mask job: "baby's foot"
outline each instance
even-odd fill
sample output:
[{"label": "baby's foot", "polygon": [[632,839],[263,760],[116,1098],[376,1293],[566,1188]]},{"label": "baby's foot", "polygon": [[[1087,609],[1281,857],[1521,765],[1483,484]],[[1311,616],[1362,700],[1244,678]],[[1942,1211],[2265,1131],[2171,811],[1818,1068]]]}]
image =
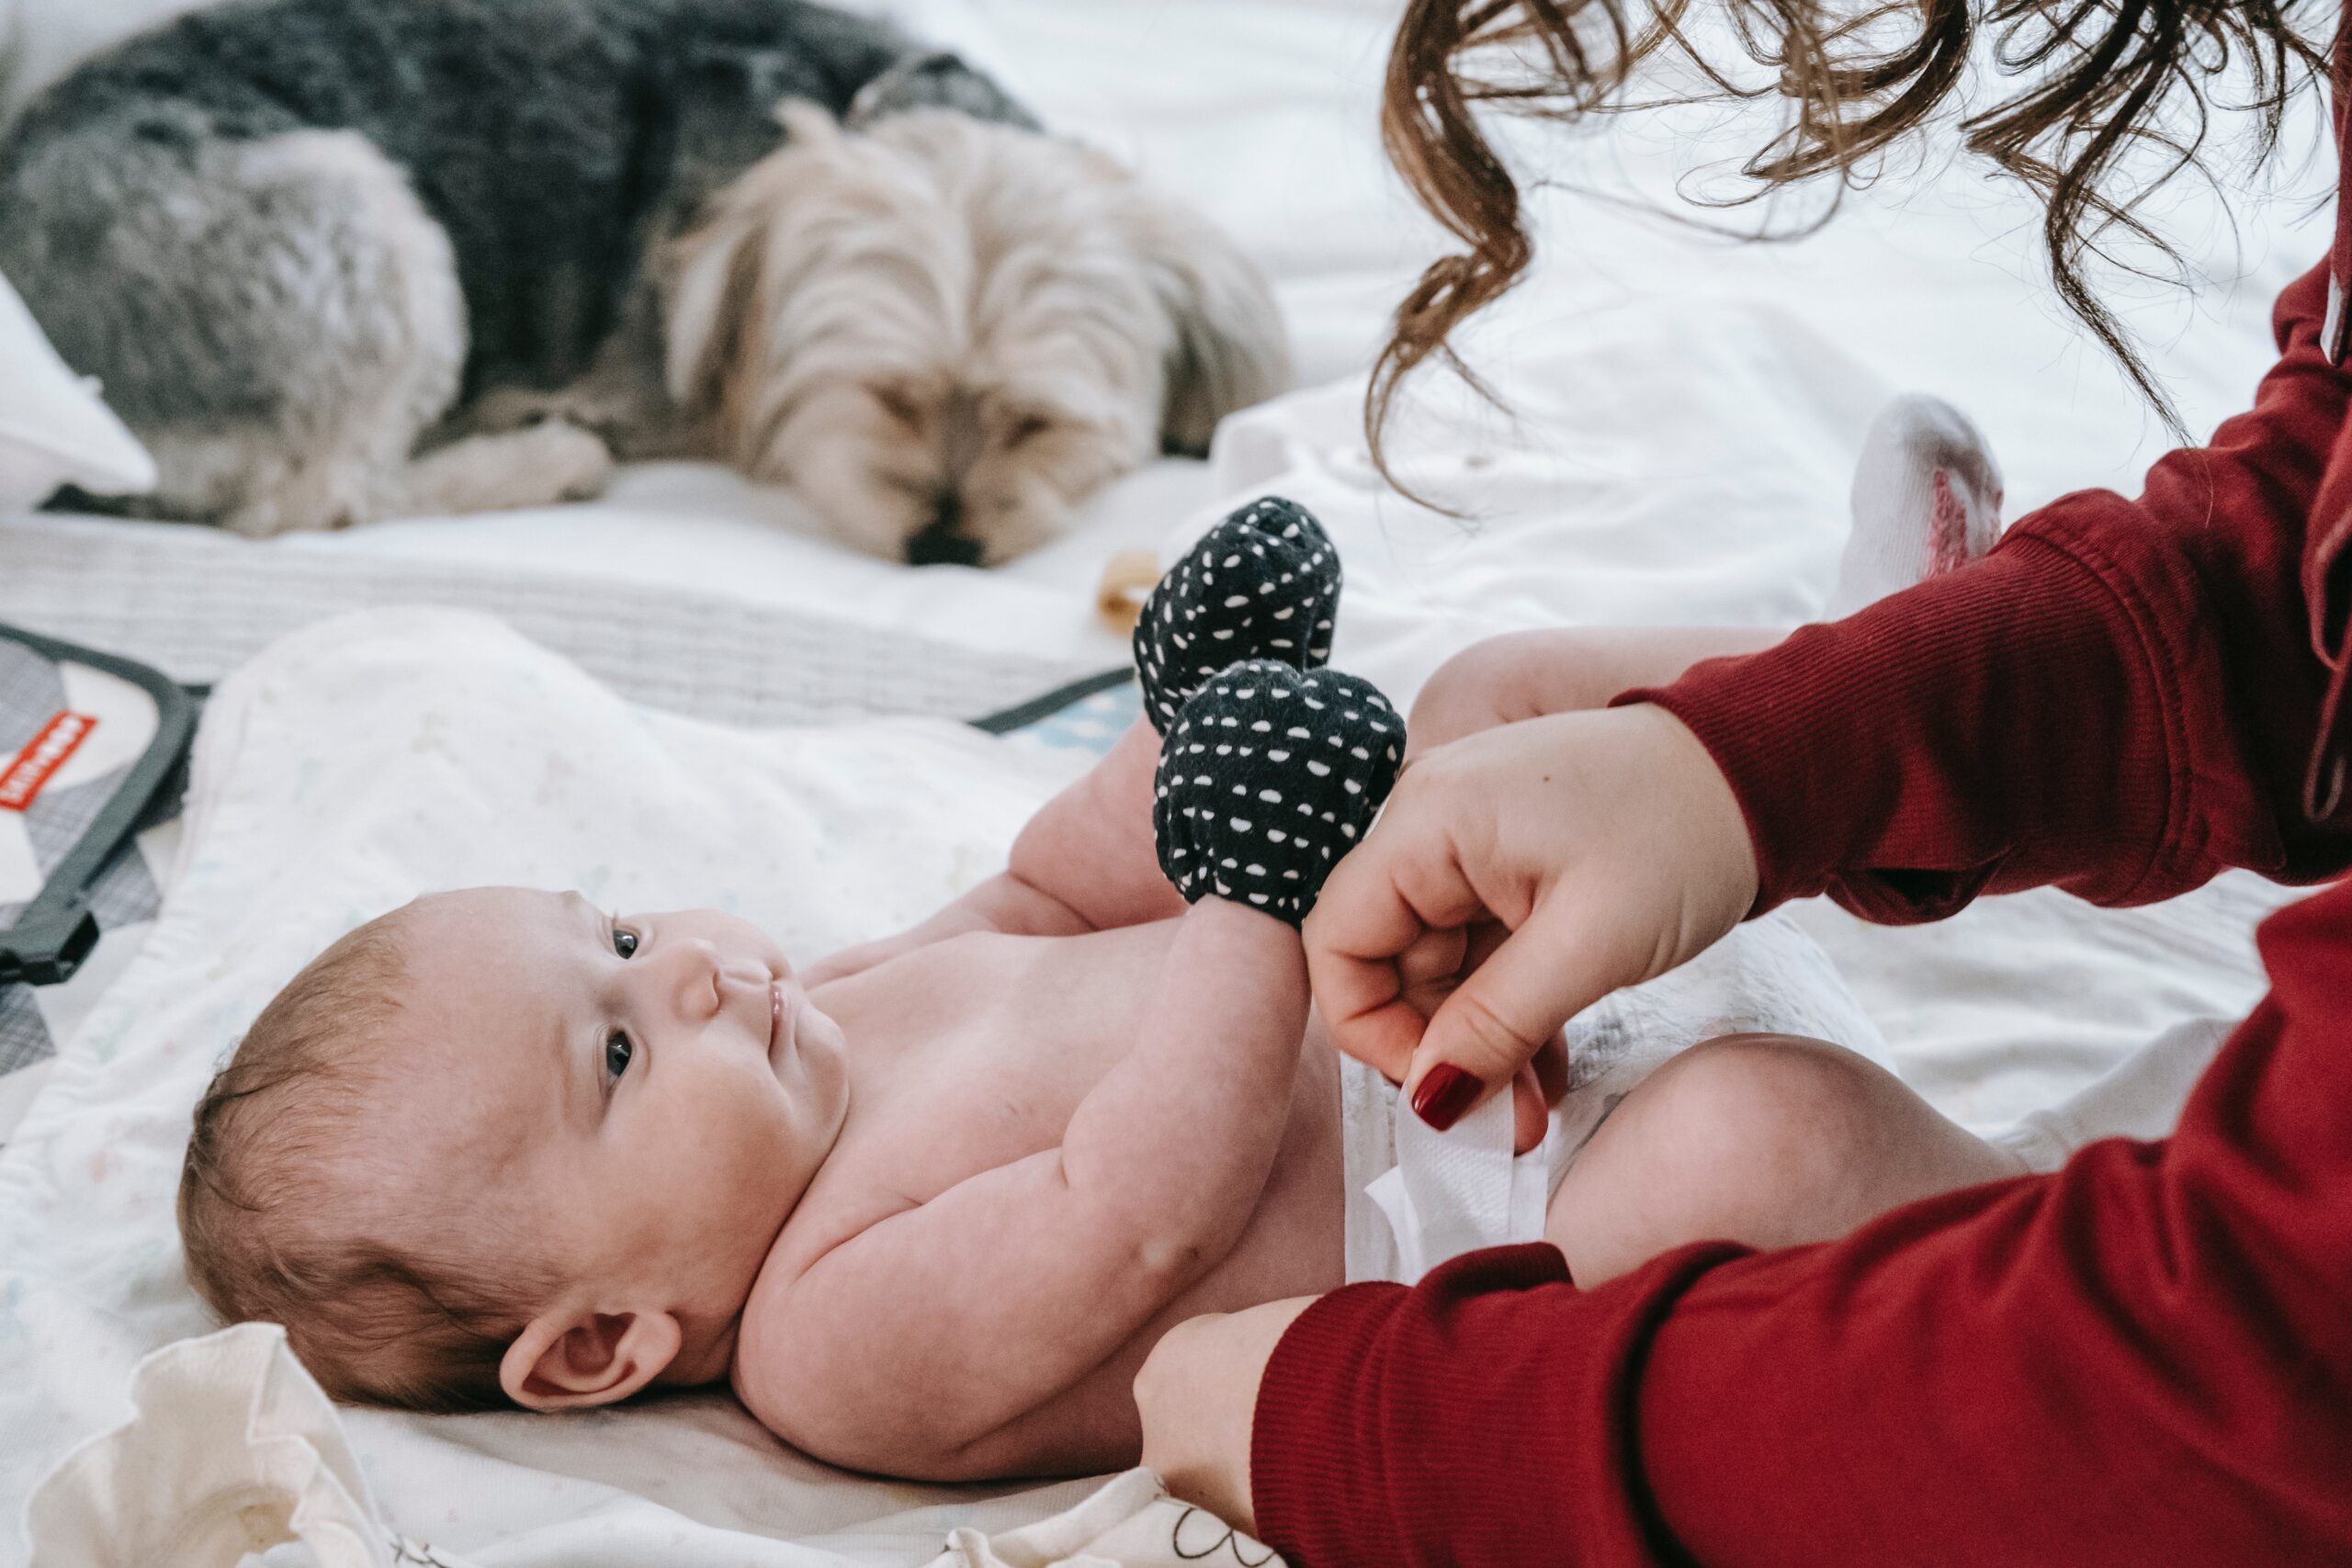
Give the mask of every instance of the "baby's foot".
[{"label": "baby's foot", "polygon": [[1279,660],[1259,659],[1218,672],[1182,707],[1165,737],[1157,775],[1154,816],[1159,866],[1188,901],[1213,895],[1256,908],[1295,926],[1303,923],[1331,868],[1369,827],[1395,782],[1402,754],[1405,724],[1376,688],[1356,677],[1330,670],[1305,673]]},{"label": "baby's foot", "polygon": [[1264,497],[1235,512],[1216,525],[1163,577],[1146,602],[1132,638],[1146,716],[1163,736],[1188,699],[1212,676],[1238,661],[1270,658],[1304,671],[1328,663],[1341,576],[1338,554],[1321,527],[1303,508],[1280,497]]},{"label": "baby's foot", "polygon": [[1951,405],[1921,394],[1906,394],[1895,400],[1874,420],[1857,467],[1851,495],[1852,529],[1826,615],[1838,619],[1939,572],[1959,568],[1983,556],[1998,537],[2003,479],[1977,429]]}]

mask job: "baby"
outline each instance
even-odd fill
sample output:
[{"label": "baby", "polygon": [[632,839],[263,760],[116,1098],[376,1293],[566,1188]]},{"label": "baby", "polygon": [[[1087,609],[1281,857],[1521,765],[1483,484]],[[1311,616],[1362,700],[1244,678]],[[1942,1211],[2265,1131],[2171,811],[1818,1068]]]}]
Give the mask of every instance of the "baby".
[{"label": "baby", "polygon": [[[1298,931],[1329,867],[1367,829],[1403,757],[1403,724],[1371,687],[1324,668],[1339,583],[1336,555],[1302,511],[1267,500],[1220,524],[1157,590],[1136,637],[1148,718],[1027,825],[1001,874],[913,931],[797,971],[760,930],[714,910],[606,916],[577,896],[492,887],[422,897],[334,943],[269,1004],[198,1107],[179,1201],[191,1279],[225,1317],[276,1320],[331,1393],[421,1409],[578,1408],[724,1380],[768,1428],[811,1454],[858,1469],[938,1480],[1102,1471],[1135,1463],[1141,1441],[1130,1383],[1158,1337],[1181,1319],[1335,1288],[1348,1278],[1349,1183],[1340,1062],[1312,1016]],[[1690,1238],[1809,1239],[1900,1201],[2009,1169],[1867,1062],[1816,1043],[1755,1038],[1683,1055],[1553,1170],[1547,1235],[1589,1283]],[[1522,1082],[1516,1111],[1522,1149],[1577,1100],[1555,1071],[1547,1095]]]}]

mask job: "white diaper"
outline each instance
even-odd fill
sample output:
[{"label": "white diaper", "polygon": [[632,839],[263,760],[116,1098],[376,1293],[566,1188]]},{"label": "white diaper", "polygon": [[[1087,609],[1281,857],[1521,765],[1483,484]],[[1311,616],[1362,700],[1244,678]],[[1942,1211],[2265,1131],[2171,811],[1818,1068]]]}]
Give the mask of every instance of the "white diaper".
[{"label": "white diaper", "polygon": [[1887,1066],[1886,1043],[1825,953],[1783,914],[1744,924],[1700,957],[1658,979],[1615,993],[1574,1018],[1566,1027],[1570,1084],[1542,1145],[1523,1156],[1512,1157],[1510,1096],[1499,1093],[1443,1135],[1427,1128],[1380,1074],[1350,1059],[1341,1062],[1347,1279],[1410,1281],[1467,1250],[1540,1239],[1548,1204],[1586,1142],[1628,1091],[1667,1058],[1702,1040],[1736,1032],[1782,1032],[1828,1040]]}]

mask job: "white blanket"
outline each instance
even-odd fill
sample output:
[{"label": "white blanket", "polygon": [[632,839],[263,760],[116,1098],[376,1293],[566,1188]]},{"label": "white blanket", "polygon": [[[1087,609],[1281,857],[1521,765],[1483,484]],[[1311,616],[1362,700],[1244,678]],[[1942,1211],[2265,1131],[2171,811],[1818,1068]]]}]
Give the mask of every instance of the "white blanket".
[{"label": "white blanket", "polygon": [[[638,710],[488,620],[450,613],[387,611],[331,622],[280,644],[220,689],[201,735],[179,879],[139,958],[99,1003],[0,1159],[0,1563],[23,1561],[15,1518],[34,1483],[71,1446],[129,1415],[129,1372],[146,1350],[212,1326],[183,1280],[172,1206],[190,1107],[209,1074],[266,996],[338,932],[424,889],[489,881],[575,887],[618,907],[725,906],[763,925],[792,955],[813,956],[917,919],[995,869],[1018,826],[1085,758],[1004,745],[950,723],[909,719],[750,734]],[[390,1524],[487,1568],[922,1562],[961,1525],[998,1530],[1077,1502],[1082,1483],[996,1503],[981,1491],[854,1480],[787,1452],[721,1393],[575,1419],[508,1415],[438,1419],[356,1411],[345,1417],[360,1464]]]}]

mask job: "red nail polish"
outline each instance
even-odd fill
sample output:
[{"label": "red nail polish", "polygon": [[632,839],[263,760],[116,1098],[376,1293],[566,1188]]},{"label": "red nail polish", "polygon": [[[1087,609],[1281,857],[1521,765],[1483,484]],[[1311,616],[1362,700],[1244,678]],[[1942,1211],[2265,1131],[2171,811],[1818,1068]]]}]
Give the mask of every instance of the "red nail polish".
[{"label": "red nail polish", "polygon": [[1451,1128],[1470,1108],[1483,1088],[1481,1081],[1451,1064],[1439,1064],[1426,1075],[1411,1099],[1414,1111],[1429,1125],[1442,1133]]}]

